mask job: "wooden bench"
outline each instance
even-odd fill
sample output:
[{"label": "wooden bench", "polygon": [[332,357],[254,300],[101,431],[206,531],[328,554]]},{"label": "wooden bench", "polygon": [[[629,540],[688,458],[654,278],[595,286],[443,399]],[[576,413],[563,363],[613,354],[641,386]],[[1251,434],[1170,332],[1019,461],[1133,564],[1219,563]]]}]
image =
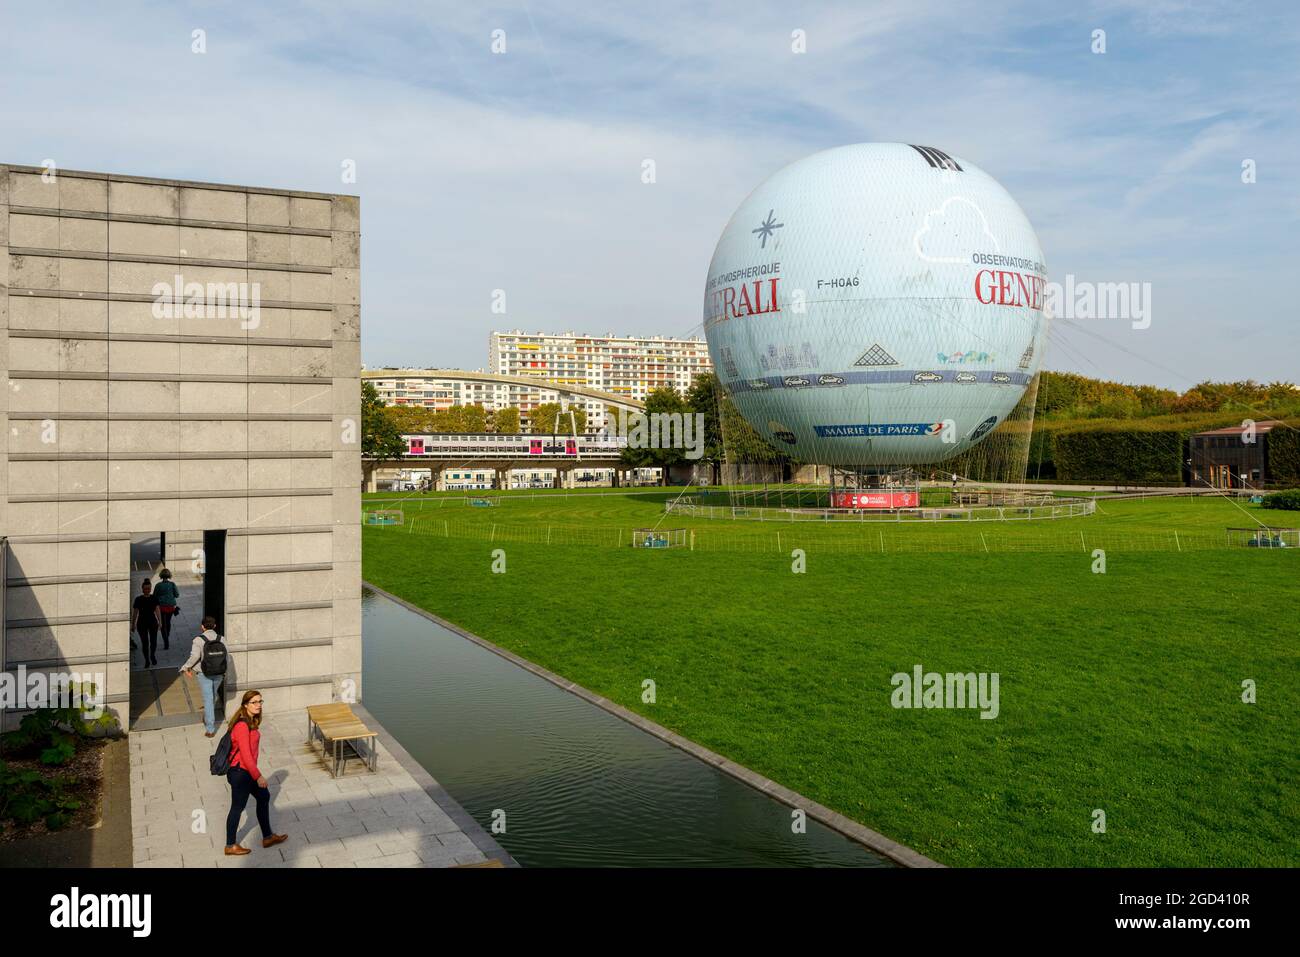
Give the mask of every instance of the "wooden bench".
[{"label": "wooden bench", "polygon": [[377,732],[371,731],[356,716],[346,703],[329,704],[309,706],[307,710],[307,741],[312,747],[317,737],[322,741],[322,756],[328,753],[331,758],[331,774],[336,777],[345,770],[347,760],[351,755],[362,759],[373,773],[377,770],[378,755],[377,748]]}]

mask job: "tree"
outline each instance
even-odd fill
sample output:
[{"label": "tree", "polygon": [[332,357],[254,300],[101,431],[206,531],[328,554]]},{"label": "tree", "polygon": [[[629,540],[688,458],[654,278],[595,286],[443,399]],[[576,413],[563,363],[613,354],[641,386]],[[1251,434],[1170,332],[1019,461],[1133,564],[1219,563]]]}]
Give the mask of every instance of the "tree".
[{"label": "tree", "polygon": [[420,406],[385,406],[382,411],[393,423],[399,432],[405,434],[434,432],[434,410]]},{"label": "tree", "polygon": [[[676,414],[680,417],[691,412],[684,398],[671,387],[661,387],[648,394],[645,403],[645,418],[638,425],[636,417],[628,415],[629,423],[627,430],[629,444],[621,451],[620,460],[625,464],[634,467],[656,467],[661,469],[661,484],[668,485],[668,468],[685,460],[684,450],[680,448],[649,448],[649,434],[657,420],[654,416]],[[659,426],[662,439],[666,430]]]},{"label": "tree", "polygon": [[362,383],[362,420],[361,424],[362,438],[362,455],[366,457],[379,458],[392,458],[406,454],[407,446],[400,433],[390,417],[385,412],[385,407],[372,383],[367,381]]},{"label": "tree", "polygon": [[444,411],[445,431],[452,433],[485,433],[487,429],[487,410],[481,404],[453,406]]},{"label": "tree", "polygon": [[[586,431],[586,411],[575,406],[563,411],[559,403],[543,403],[536,408],[531,417],[531,433],[536,434],[569,434],[573,431],[580,435]],[[573,417],[571,421],[570,412]]]},{"label": "tree", "polygon": [[711,372],[695,377],[686,395],[686,405],[691,413],[703,415],[704,430],[703,443],[703,454],[696,464],[706,464],[710,470],[710,484],[718,484],[720,480],[719,469],[724,457],[724,446],[719,409],[720,400],[724,398],[716,374]]},{"label": "tree", "polygon": [[518,408],[510,407],[503,409],[499,409],[492,413],[491,422],[493,431],[499,434],[520,434],[520,413]]}]

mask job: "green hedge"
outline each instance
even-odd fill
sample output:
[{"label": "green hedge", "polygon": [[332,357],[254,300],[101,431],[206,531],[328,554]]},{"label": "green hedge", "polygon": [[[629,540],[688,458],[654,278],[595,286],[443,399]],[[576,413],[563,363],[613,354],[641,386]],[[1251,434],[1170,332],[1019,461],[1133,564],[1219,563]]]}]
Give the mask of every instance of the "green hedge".
[{"label": "green hedge", "polygon": [[1052,459],[1058,479],[1069,481],[1152,483],[1180,483],[1183,475],[1184,442],[1191,432],[1187,429],[1138,429],[1111,426],[1084,430],[1056,432],[1052,439]]},{"label": "green hedge", "polygon": [[1300,511],[1300,489],[1293,489],[1270,494],[1265,497],[1262,504],[1264,508]]},{"label": "green hedge", "polygon": [[1274,484],[1300,484],[1300,431],[1292,427],[1279,426],[1274,428],[1268,433],[1267,444],[1270,482]]}]

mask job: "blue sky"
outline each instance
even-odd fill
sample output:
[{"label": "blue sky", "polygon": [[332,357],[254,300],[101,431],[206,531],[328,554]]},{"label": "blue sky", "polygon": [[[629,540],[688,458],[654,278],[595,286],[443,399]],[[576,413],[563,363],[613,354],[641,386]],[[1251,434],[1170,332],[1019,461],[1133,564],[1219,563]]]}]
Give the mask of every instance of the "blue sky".
[{"label": "blue sky", "polygon": [[[1300,271],[1294,240],[1300,220],[1300,12],[1288,3],[1099,2],[1068,5],[910,0],[904,3],[410,4],[406,3],[4,4],[0,16],[0,162],[72,168],[358,194],[362,197],[363,360],[368,363],[484,367],[488,332],[495,328],[658,334],[699,334],[703,283],[714,244],[735,207],[765,177],[803,155],[847,142],[890,141],[930,144],[979,164],[1015,195],[1037,229],[1053,279],[1151,282],[1152,323],[1142,330],[1121,319],[1055,323],[1046,367],[1182,389],[1202,379],[1296,380],[1300,341],[1293,277]],[[490,312],[494,289],[506,290],[507,315]],[[194,29],[206,30],[207,53],[190,52]],[[1090,52],[1094,29],[1106,30],[1106,54]],[[807,33],[807,53],[790,52],[794,29]],[[1244,159],[1257,163],[1257,183],[1240,182]],[[492,32],[505,30],[507,53],[492,55]],[[340,181],[343,160],[356,162],[356,184]],[[657,183],[640,182],[645,158],[656,163]]]}]

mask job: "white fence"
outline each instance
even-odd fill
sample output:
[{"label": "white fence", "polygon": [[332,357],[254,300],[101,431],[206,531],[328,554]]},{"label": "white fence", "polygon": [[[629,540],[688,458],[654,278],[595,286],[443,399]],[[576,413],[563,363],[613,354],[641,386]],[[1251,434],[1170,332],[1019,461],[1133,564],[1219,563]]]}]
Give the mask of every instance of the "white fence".
[{"label": "white fence", "polygon": [[1089,498],[1053,500],[1050,504],[1038,504],[960,507],[952,506],[928,508],[883,510],[812,508],[780,508],[763,506],[705,505],[695,500],[685,499],[665,503],[666,513],[708,519],[726,519],[791,523],[800,522],[886,522],[890,523],[921,522],[945,523],[955,521],[974,522],[1048,520],[1092,515],[1096,509],[1096,500]]}]

